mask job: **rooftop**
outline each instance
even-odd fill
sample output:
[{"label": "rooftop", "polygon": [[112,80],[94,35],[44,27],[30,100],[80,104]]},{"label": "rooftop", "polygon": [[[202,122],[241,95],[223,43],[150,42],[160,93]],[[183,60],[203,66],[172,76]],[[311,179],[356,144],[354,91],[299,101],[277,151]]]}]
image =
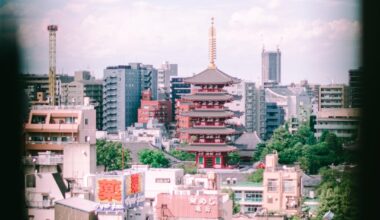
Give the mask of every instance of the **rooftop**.
[{"label": "rooftop", "polygon": [[178,147],[177,149],[179,150],[191,152],[231,152],[236,150],[236,148],[232,146],[186,146],[184,147]]},{"label": "rooftop", "polygon": [[222,186],[231,186],[246,187],[262,187],[263,185],[263,183],[261,182],[253,182],[246,181],[242,182],[238,182],[235,184],[222,184]]},{"label": "rooftop", "polygon": [[223,111],[216,111],[218,110],[213,111],[207,110],[203,111],[199,110],[194,110],[196,111],[187,112],[183,112],[182,111],[181,116],[198,117],[208,117],[212,118],[227,117],[231,117],[235,114],[233,112],[229,111],[221,110]]},{"label": "rooftop", "polygon": [[221,127],[222,128],[183,128],[179,130],[182,132],[187,132],[190,134],[206,134],[223,135],[231,134],[235,133],[235,131],[234,129]]},{"label": "rooftop", "polygon": [[76,209],[87,212],[92,212],[96,210],[97,203],[92,201],[74,197],[72,197],[70,198],[56,201],[56,204],[59,204],[68,207]]},{"label": "rooftop", "polygon": [[217,68],[209,68],[191,77],[184,78],[184,82],[186,83],[195,84],[224,84],[232,84],[239,83],[241,80],[231,76],[223,72]]},{"label": "rooftop", "polygon": [[273,93],[283,96],[292,96],[297,95],[294,92],[289,89],[285,87],[272,87],[270,88],[266,88],[267,91],[271,91]]},{"label": "rooftop", "polygon": [[218,93],[210,94],[201,94],[197,93],[199,94],[189,95],[185,95],[181,97],[185,100],[194,100],[205,101],[209,100],[216,101],[228,101],[233,99],[233,96],[228,94],[222,94]]},{"label": "rooftop", "polygon": [[258,144],[262,142],[261,139],[260,139],[255,130],[255,132],[246,132],[241,135],[235,142],[235,146],[240,149],[255,150],[257,145]]}]

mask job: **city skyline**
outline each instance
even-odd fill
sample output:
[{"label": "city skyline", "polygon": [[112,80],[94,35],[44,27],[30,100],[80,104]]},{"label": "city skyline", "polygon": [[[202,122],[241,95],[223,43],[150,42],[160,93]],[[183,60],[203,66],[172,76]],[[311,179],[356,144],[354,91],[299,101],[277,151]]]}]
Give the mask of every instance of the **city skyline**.
[{"label": "city skyline", "polygon": [[20,39],[22,43],[23,72],[38,73],[48,73],[48,34],[46,27],[50,24],[58,24],[57,41],[57,73],[66,73],[73,75],[75,70],[88,69],[98,78],[102,78],[105,67],[136,62],[158,66],[165,60],[178,64],[179,76],[190,76],[203,70],[208,65],[208,29],[211,17],[215,17],[215,22],[217,41],[217,55],[216,64],[218,68],[234,76],[261,84],[261,52],[264,44],[266,50],[275,50],[278,44],[282,54],[282,82],[286,84],[306,79],[312,83],[348,83],[348,70],[358,68],[360,64],[360,29],[359,12],[360,6],[357,1],[339,1],[313,0],[306,3],[298,0],[293,0],[286,3],[279,1],[248,1],[242,2],[216,1],[179,2],[166,0],[158,2],[150,1],[130,1],[126,2],[117,0],[107,1],[102,0],[80,1],[42,1],[30,2],[20,0],[6,3],[3,8],[13,9],[18,18]]}]

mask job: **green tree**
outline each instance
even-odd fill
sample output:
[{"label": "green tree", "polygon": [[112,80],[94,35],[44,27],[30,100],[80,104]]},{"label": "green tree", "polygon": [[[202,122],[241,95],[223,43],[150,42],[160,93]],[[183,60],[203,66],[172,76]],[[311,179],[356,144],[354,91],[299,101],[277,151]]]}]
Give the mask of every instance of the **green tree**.
[{"label": "green tree", "polygon": [[194,161],[195,159],[195,154],[186,152],[185,151],[181,151],[173,149],[170,151],[170,155],[171,154],[175,157],[183,161]]},{"label": "green tree", "polygon": [[229,153],[227,157],[227,163],[230,165],[236,165],[240,163],[240,156],[238,152],[231,152],[233,153]]},{"label": "green tree", "polygon": [[358,198],[359,187],[355,178],[356,176],[356,170],[340,170],[324,168],[320,172],[322,176],[322,182],[318,188],[318,193],[320,196],[320,205],[318,209],[318,217],[321,218],[327,211],[331,210],[335,214],[333,219],[346,219],[350,220],[359,219],[358,213],[358,209],[359,205]]},{"label": "green tree", "polygon": [[164,168],[169,167],[170,163],[169,161],[161,151],[148,149],[144,149],[140,151],[139,150],[138,155],[139,161],[144,164],[147,164],[155,168]]},{"label": "green tree", "polygon": [[262,159],[261,157],[262,153],[266,147],[265,141],[264,143],[261,143],[257,144],[256,150],[253,154],[252,158],[253,162],[256,162],[261,160]]},{"label": "green tree", "polygon": [[279,153],[279,163],[284,164],[292,164],[297,161],[303,154],[303,148],[304,146],[299,141],[295,146],[286,148],[284,150]]},{"label": "green tree", "polygon": [[248,181],[253,182],[263,182],[263,175],[264,169],[258,169],[250,175],[248,177]]},{"label": "green tree", "polygon": [[[97,165],[104,165],[106,171],[118,170],[122,169],[122,153],[123,155],[122,144],[119,142],[114,142],[108,141],[101,139],[103,140],[97,140],[96,143]],[[124,149],[124,169],[128,167],[128,162],[130,162],[131,161],[129,149]]]}]

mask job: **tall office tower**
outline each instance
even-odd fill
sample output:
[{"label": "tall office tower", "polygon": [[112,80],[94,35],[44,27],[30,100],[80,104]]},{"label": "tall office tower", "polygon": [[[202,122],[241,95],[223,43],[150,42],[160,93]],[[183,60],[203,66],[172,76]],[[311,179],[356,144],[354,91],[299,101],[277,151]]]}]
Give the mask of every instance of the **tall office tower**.
[{"label": "tall office tower", "polygon": [[169,99],[170,95],[170,78],[178,75],[178,65],[176,64],[171,64],[167,61],[166,60],[157,71],[158,73],[157,81],[158,93],[158,99],[160,100],[165,99]]},{"label": "tall office tower", "polygon": [[180,115],[180,119],[177,121],[187,122],[186,124],[182,123],[183,127],[179,127],[180,138],[183,142],[187,142],[188,145],[176,148],[180,150],[195,153],[196,157],[196,163],[198,168],[224,168],[228,166],[227,161],[227,156],[229,152],[236,151],[236,147],[230,146],[230,136],[236,133],[235,129],[227,127],[225,121],[235,115],[225,107],[224,104],[232,101],[233,97],[223,88],[240,82],[240,80],[225,73],[218,69],[215,64],[216,54],[216,40],[215,31],[212,18],[212,24],[209,31],[209,43],[210,49],[209,54],[210,62],[208,68],[198,74],[184,79],[185,83],[194,85],[198,89],[193,89],[192,94],[183,96],[182,100],[189,102],[192,107],[187,111],[183,111]]},{"label": "tall office tower", "polygon": [[255,83],[251,82],[247,82],[245,85],[245,126],[247,131],[250,132],[256,131],[257,135],[264,140],[266,131],[266,111],[265,94],[265,90],[261,88],[256,88]]},{"label": "tall office tower", "polygon": [[263,47],[262,54],[262,85],[264,85],[268,83],[280,84],[281,82],[281,53],[278,47],[276,51],[266,51]]},{"label": "tall office tower", "polygon": [[355,108],[361,108],[362,106],[362,100],[361,102],[362,96],[362,77],[363,71],[361,67],[359,69],[355,69],[349,70],[349,77],[350,97],[350,107]]},{"label": "tall office tower", "polygon": [[[140,63],[131,63],[128,65],[112,66],[108,67],[104,70],[103,85],[103,130],[109,133],[116,133],[120,131],[124,131],[127,127],[137,122],[137,110],[140,105],[141,92],[147,89],[151,89],[151,91],[157,91],[157,71],[150,65],[144,65]],[[157,99],[157,93],[152,94],[153,99]]]},{"label": "tall office tower", "polygon": [[319,88],[318,106],[318,110],[321,110],[327,108],[344,108],[348,107],[349,101],[348,103],[349,95],[348,88],[346,85],[340,84],[332,84],[330,85],[321,85]]},{"label": "tall office tower", "polygon": [[67,105],[84,105],[85,96],[89,98],[90,104],[94,106],[96,111],[96,130],[102,130],[103,124],[102,125],[103,105],[103,80],[97,80],[93,77],[91,75],[89,71],[75,71],[74,81],[69,83],[62,83],[62,104]]},{"label": "tall office tower", "polygon": [[170,96],[172,107],[172,120],[175,120],[176,112],[176,108],[175,108],[177,99],[178,100],[181,99],[182,96],[191,93],[191,85],[189,84],[184,83],[184,77],[180,77],[174,76],[175,77],[170,77]]}]

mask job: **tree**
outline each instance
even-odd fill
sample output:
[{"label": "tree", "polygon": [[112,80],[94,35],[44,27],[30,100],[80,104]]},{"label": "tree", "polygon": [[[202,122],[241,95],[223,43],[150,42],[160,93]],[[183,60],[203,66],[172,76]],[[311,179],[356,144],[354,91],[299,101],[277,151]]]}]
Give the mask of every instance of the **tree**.
[{"label": "tree", "polygon": [[249,176],[248,177],[248,181],[253,182],[263,182],[263,175],[264,169],[258,169]]},{"label": "tree", "polygon": [[342,171],[340,170],[323,168],[320,172],[322,176],[322,182],[318,188],[318,193],[320,196],[320,205],[318,209],[318,217],[321,218],[327,211],[331,210],[334,214],[334,219],[349,219],[347,220],[359,219],[358,213],[358,209],[359,205],[358,198],[359,187],[355,178],[356,174],[355,175],[356,170],[346,170]]},{"label": "tree", "polygon": [[[114,142],[103,140],[97,140],[96,143],[97,165],[104,165],[106,171],[118,170],[122,169],[122,144],[119,142]],[[128,167],[128,162],[131,161],[129,149],[124,149],[124,169]]]},{"label": "tree", "polygon": [[174,150],[174,149],[170,151],[170,155],[171,154],[175,157],[183,161],[194,161],[195,159],[195,154],[186,152],[184,151]]},{"label": "tree", "polygon": [[238,152],[231,152],[233,153],[229,153],[227,157],[227,163],[230,165],[236,165],[240,163],[240,156]]},{"label": "tree", "polygon": [[263,151],[266,147],[265,143],[261,143],[257,144],[257,146],[256,150],[253,154],[252,159],[254,162],[260,161],[262,159],[261,156],[261,155]]},{"label": "tree", "polygon": [[161,151],[148,149],[144,149],[140,151],[139,150],[138,155],[139,161],[144,164],[147,164],[155,168],[163,168],[169,167],[170,163],[169,161]]}]

